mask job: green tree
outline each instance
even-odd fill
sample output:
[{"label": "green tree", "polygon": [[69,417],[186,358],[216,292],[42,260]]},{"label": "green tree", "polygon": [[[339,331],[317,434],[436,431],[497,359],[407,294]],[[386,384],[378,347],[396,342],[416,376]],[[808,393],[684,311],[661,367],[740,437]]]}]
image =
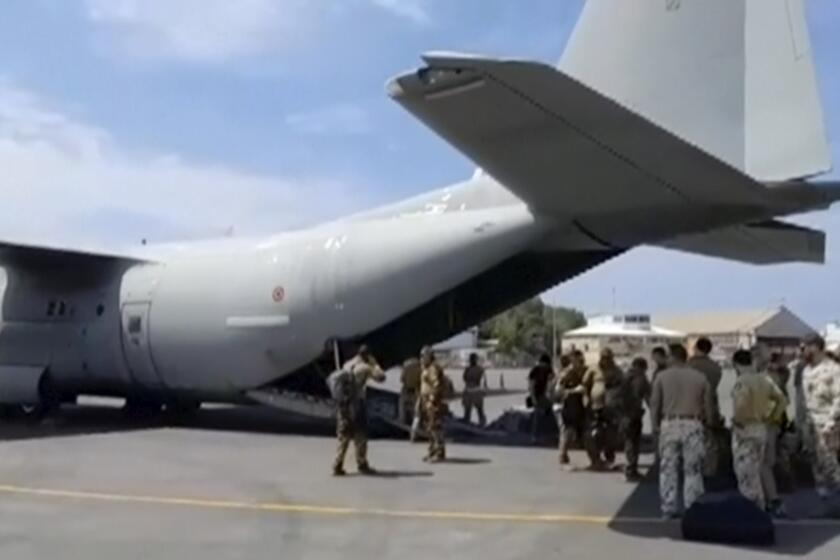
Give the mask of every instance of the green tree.
[{"label": "green tree", "polygon": [[554,346],[552,339],[553,329],[553,321],[556,321],[558,341],[557,348],[559,348],[559,338],[567,331],[587,324],[584,315],[578,310],[561,307],[554,308],[545,304],[540,298],[533,298],[489,320],[480,326],[481,337],[498,340],[497,352],[512,357],[526,356],[533,357],[545,352],[550,352]]}]

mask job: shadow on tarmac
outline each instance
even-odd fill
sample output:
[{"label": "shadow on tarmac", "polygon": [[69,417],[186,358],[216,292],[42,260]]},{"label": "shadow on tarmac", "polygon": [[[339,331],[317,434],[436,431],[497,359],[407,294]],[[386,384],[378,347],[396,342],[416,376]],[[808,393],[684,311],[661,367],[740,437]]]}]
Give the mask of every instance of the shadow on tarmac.
[{"label": "shadow on tarmac", "polygon": [[10,441],[125,432],[173,427],[189,429],[257,433],[332,436],[335,428],[333,422],[315,422],[261,407],[241,407],[231,406],[206,408],[189,414],[176,416],[164,413],[143,417],[133,417],[117,406],[84,404],[61,407],[61,411],[37,423],[22,421],[0,422],[0,441]]},{"label": "shadow on tarmac", "polygon": [[443,464],[460,465],[479,465],[492,463],[490,459],[482,458],[468,458],[448,457],[443,461]]},{"label": "shadow on tarmac", "polygon": [[[792,556],[806,556],[840,536],[840,523],[829,521],[823,524],[812,518],[812,514],[820,510],[820,503],[813,489],[799,491],[783,497],[791,519],[776,524],[776,545],[772,547],[754,549],[764,553]],[[633,537],[653,539],[683,540],[679,522],[665,523],[638,523],[637,519],[659,519],[658,476],[654,469],[649,469],[643,481],[636,486],[634,490],[615,515],[615,520],[608,524],[610,530]],[[709,547],[751,550],[753,548],[722,545],[709,543]],[[810,520],[811,522],[797,524],[797,520]],[[621,521],[629,519],[635,521]]]},{"label": "shadow on tarmac", "polygon": [[371,478],[390,479],[413,478],[422,478],[434,476],[434,473],[430,471],[401,471],[381,470],[377,470],[376,474],[372,475]]}]

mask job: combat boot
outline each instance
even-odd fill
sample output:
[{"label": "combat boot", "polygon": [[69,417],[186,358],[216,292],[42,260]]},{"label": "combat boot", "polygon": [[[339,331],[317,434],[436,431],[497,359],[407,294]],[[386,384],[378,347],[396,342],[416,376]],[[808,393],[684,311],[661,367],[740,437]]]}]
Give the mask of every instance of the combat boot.
[{"label": "combat boot", "polygon": [[364,463],[358,466],[358,472],[363,475],[371,476],[377,474],[377,471],[373,468],[367,463]]},{"label": "combat boot", "polygon": [[346,472],[342,466],[334,466],[333,469],[332,473],[334,477],[342,477],[346,475]]}]

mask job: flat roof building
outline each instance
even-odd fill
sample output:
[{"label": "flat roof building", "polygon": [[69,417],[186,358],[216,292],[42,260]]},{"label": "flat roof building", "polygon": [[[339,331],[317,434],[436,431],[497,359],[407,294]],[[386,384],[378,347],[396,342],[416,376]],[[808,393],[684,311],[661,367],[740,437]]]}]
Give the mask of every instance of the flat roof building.
[{"label": "flat roof building", "polygon": [[684,340],[685,335],[678,331],[651,324],[650,314],[620,314],[596,316],[588,319],[585,327],[566,332],[562,338],[562,350],[566,352],[576,349],[582,351],[590,364],[596,362],[602,350],[606,348],[611,349],[617,358],[622,361],[641,355],[646,357],[654,347]]}]

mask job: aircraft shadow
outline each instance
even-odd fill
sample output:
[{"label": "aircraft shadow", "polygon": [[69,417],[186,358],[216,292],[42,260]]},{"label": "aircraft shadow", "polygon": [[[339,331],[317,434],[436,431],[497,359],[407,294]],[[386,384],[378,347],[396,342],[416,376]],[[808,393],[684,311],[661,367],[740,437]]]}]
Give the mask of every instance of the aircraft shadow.
[{"label": "aircraft shadow", "polygon": [[13,441],[54,438],[146,430],[163,427],[167,424],[160,418],[132,418],[119,408],[100,406],[74,406],[64,408],[57,414],[39,422],[31,422],[20,420],[0,422],[0,441]]},{"label": "aircraft shadow", "polygon": [[172,427],[191,429],[238,432],[324,436],[334,436],[334,423],[329,421],[319,422],[274,410],[261,407],[214,407],[200,410],[191,414],[176,416],[161,414],[149,417],[132,417],[118,407],[86,404],[65,406],[58,412],[39,422],[34,423],[21,420],[0,422],[0,441],[9,441],[66,437],[85,435],[127,432]]},{"label": "aircraft shadow", "polygon": [[[796,524],[796,520],[805,520],[813,517],[814,513],[820,511],[819,500],[813,490],[804,488],[783,497],[792,521],[776,524],[776,543],[775,547],[755,549],[767,554],[774,554],[792,556],[805,556],[820,548],[840,535],[840,523],[812,524],[808,523]],[[660,518],[658,487],[658,475],[653,469],[649,469],[647,474],[634,490],[615,515],[615,520],[609,523],[609,529],[622,534],[642,538],[657,539],[682,540],[681,530],[679,522],[667,523],[646,523],[636,521],[647,519],[656,520]],[[752,547],[709,544],[710,547],[721,547],[748,550]]]}]

